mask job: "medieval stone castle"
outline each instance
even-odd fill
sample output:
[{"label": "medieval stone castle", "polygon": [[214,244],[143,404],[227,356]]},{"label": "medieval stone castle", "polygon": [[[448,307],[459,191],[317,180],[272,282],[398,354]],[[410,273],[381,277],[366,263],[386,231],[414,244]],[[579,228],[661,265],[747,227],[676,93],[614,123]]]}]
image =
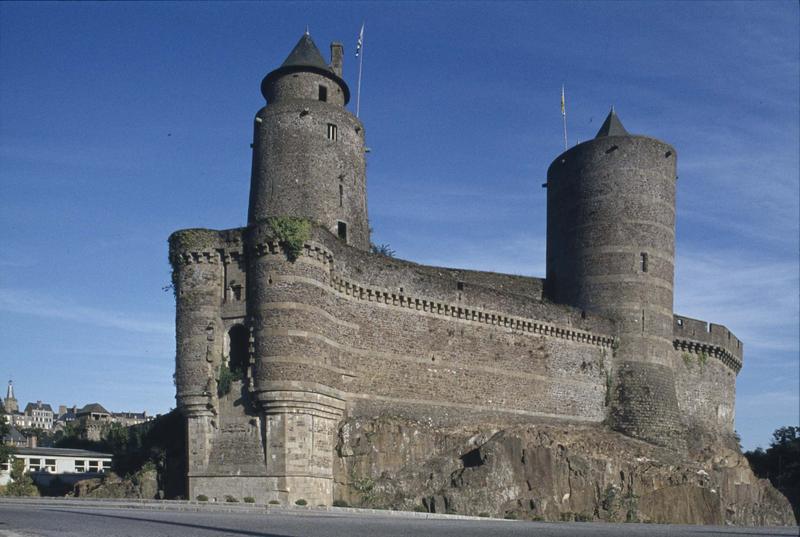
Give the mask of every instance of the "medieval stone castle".
[{"label": "medieval stone castle", "polygon": [[555,159],[547,172],[547,266],[545,279],[420,265],[371,252],[366,197],[364,126],[346,108],[351,92],[342,77],[343,46],[333,42],[329,65],[308,35],[303,36],[282,65],[265,76],[260,88],[268,104],[255,114],[248,226],[224,231],[197,229],[178,231],[169,240],[177,302],[176,398],[188,424],[188,494],[222,498],[227,494],[284,503],[303,498],[311,505],[330,504],[335,496],[333,471],[339,424],[344,417],[386,414],[442,425],[539,422],[592,424],[680,452],[691,429],[726,435],[733,434],[735,378],[742,365],[742,343],[723,326],[673,314],[676,149],[659,140],[626,132],[613,109],[595,138],[569,149]]}]

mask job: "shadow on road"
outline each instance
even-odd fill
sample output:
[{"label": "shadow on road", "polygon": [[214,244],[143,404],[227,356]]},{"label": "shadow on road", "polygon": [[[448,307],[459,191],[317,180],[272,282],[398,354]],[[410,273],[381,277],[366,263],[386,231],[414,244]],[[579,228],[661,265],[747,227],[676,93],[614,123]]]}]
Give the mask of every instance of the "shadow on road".
[{"label": "shadow on road", "polygon": [[223,527],[218,527],[186,523],[154,520],[145,518],[141,518],[119,515],[92,513],[78,511],[76,510],[52,509],[52,511],[87,516],[116,519],[182,527],[211,531],[215,531],[233,535],[240,535],[256,537],[296,537],[291,535],[259,532],[254,531]]}]

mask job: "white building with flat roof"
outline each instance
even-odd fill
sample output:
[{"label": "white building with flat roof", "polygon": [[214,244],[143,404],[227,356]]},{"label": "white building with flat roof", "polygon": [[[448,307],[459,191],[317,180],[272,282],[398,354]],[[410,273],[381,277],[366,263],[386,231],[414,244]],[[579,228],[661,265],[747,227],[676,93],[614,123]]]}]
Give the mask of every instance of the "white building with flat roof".
[{"label": "white building with flat roof", "polygon": [[[54,448],[45,447],[28,448],[15,448],[14,459],[21,459],[25,461],[25,470],[30,472],[35,482],[42,484],[48,484],[55,476],[66,482],[73,482],[98,476],[111,470],[112,454],[76,449]],[[11,461],[0,463],[0,485],[5,485],[11,481],[10,476]]]}]

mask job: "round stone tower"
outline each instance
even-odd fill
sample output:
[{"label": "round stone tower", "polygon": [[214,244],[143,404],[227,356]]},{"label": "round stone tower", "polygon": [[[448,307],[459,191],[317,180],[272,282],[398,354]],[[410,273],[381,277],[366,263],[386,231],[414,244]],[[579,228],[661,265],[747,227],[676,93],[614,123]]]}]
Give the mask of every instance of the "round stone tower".
[{"label": "round stone tower", "polygon": [[682,434],[670,356],[673,336],[673,306],[676,152],[671,146],[653,138],[628,134],[612,109],[596,137],[572,148],[557,157],[548,170],[546,291],[550,299],[612,318],[616,323],[618,340],[614,351],[610,421],[613,427],[627,434],[659,444],[680,445]]},{"label": "round stone tower", "polygon": [[342,46],[336,42],[331,45],[332,63],[328,66],[309,35],[305,33],[280,67],[266,75],[260,88],[268,104],[258,112],[255,119],[252,170],[248,222],[252,223],[271,217],[304,217],[323,225],[350,245],[367,250],[370,244],[366,200],[364,130],[360,121],[345,108],[350,96],[348,87],[342,78]]}]

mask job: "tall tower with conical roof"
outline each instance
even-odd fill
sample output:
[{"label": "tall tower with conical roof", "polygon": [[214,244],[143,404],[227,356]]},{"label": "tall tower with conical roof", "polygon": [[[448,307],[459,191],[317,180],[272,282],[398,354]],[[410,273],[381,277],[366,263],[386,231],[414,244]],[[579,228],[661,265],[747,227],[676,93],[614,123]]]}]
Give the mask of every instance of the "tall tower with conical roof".
[{"label": "tall tower with conical roof", "polygon": [[350,98],[349,88],[342,78],[342,45],[335,42],[331,46],[331,63],[327,64],[308,33],[300,39],[281,66],[266,75],[260,87],[267,104],[255,117],[251,185],[248,221],[252,223],[266,218],[289,216],[308,218],[323,225],[348,244],[364,250],[369,248],[369,227],[367,215],[363,124],[345,108]]},{"label": "tall tower with conical roof", "polygon": [[613,108],[594,139],[575,146],[557,157],[548,170],[546,291],[552,301],[572,305],[613,319],[617,325],[618,345],[614,352],[612,380],[613,394],[609,416],[612,426],[627,434],[657,443],[680,442],[680,423],[672,365],[675,208],[676,155],[675,148],[653,138],[628,134]]},{"label": "tall tower with conical roof", "polygon": [[17,399],[15,397],[14,392],[13,381],[9,380],[7,388],[7,393],[5,398],[3,401],[3,405],[7,413],[19,413],[19,407]]}]

